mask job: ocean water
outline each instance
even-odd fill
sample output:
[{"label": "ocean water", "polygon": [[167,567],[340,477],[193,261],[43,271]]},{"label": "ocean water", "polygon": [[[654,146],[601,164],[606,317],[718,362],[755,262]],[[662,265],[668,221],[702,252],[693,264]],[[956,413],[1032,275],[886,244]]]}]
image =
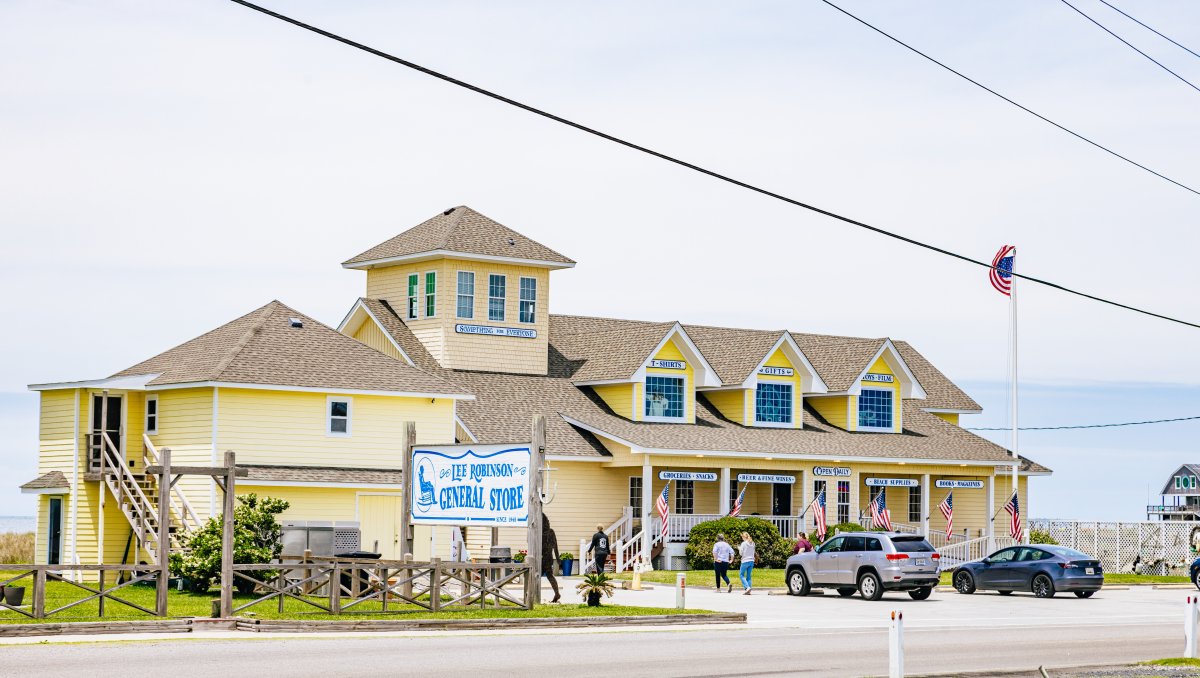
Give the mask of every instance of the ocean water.
[{"label": "ocean water", "polygon": [[11,532],[19,532],[17,533],[31,532],[35,530],[36,520],[34,516],[0,516],[0,533]]}]

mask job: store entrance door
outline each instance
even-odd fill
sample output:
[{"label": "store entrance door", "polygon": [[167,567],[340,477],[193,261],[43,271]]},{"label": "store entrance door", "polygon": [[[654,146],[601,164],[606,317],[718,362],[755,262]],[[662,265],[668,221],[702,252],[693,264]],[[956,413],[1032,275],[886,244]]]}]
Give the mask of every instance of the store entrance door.
[{"label": "store entrance door", "polygon": [[772,515],[779,516],[787,516],[792,515],[792,485],[783,483],[776,483],[772,485]]}]

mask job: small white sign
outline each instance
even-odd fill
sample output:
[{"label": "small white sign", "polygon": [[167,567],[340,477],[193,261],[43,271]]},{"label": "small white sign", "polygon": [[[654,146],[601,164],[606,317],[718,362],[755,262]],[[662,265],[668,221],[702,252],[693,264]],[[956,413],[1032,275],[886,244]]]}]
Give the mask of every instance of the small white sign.
[{"label": "small white sign", "polygon": [[982,489],[985,482],[978,480],[936,480],[934,485],[938,488],[963,489]]},{"label": "small white sign", "polygon": [[779,376],[790,377],[794,376],[794,369],[787,367],[775,367],[765,366],[758,369],[758,374],[770,376]]},{"label": "small white sign", "polygon": [[866,486],[883,487],[918,487],[919,483],[916,479],[887,478],[879,478],[869,477],[865,479]]},{"label": "small white sign", "polygon": [[863,381],[871,382],[894,383],[894,376],[889,374],[882,374],[868,373],[863,377]]},{"label": "small white sign", "polygon": [[815,466],[813,469],[813,475],[818,476],[841,477],[847,477],[851,476],[851,469],[848,467],[839,467]]},{"label": "small white sign", "polygon": [[481,335],[526,338],[536,338],[537,334],[536,330],[532,329],[487,326],[463,324],[455,324],[455,333]]},{"label": "small white sign", "polygon": [[765,483],[788,484],[795,484],[795,476],[763,474],[739,474],[737,478],[738,482],[747,483]]},{"label": "small white sign", "polygon": [[692,481],[711,482],[716,481],[718,477],[716,473],[700,472],[660,471],[659,476],[660,480],[677,481]]},{"label": "small white sign", "polygon": [[413,522],[427,524],[509,526],[526,526],[528,519],[527,497],[529,492],[531,451],[529,444],[503,444],[499,445],[450,445],[418,447],[413,450],[412,479],[406,479]]},{"label": "small white sign", "polygon": [[686,370],[686,361],[652,359],[650,362],[649,367],[654,368],[678,370]]}]

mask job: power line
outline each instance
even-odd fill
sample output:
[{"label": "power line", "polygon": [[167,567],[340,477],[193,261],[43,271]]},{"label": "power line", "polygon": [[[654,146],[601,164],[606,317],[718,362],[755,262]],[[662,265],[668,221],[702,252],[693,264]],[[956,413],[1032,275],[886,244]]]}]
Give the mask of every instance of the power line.
[{"label": "power line", "polygon": [[1197,57],[1200,58],[1200,54],[1180,43],[1162,33],[1120,9],[1106,0],[1098,0],[1102,3],[1140,25],[1166,40]]},{"label": "power line", "polygon": [[1035,117],[1111,155],[1169,182],[1194,194],[1200,195],[1200,191],[1169,177],[1076,132],[1042,115],[936,59],[840,7],[829,0],[821,0],[826,4],[874,31],[933,63]]},{"label": "power line", "polygon": [[[584,125],[420,65],[243,0],[229,0],[235,3],[301,28],[501,102],[603,139],[768,197],[928,250],[988,269],[994,268],[991,263],[979,260],[853,219],[694,164]],[[1200,329],[1200,324],[1168,316],[1075,290],[1040,278],[1014,272],[1013,276],[1063,292],[1148,316],[1190,327]]]},{"label": "power line", "polygon": [[1110,35],[1138,53],[1195,90],[1200,92],[1200,88],[1132,44],[1117,34],[1071,3],[1067,0],[1059,0],[1063,3]]},{"label": "power line", "polygon": [[[1200,416],[1191,416],[1189,417],[1116,423],[1081,425],[1038,427],[1017,427],[1021,431],[1036,431],[1082,429],[1107,428],[1133,426],[1185,421],[1200,420]],[[1011,431],[1011,427],[965,427],[967,431]]]}]

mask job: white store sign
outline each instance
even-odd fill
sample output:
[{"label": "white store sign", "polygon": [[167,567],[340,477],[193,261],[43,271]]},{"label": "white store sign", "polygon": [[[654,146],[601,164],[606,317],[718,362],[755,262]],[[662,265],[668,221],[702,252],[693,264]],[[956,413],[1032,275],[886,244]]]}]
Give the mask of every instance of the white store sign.
[{"label": "white store sign", "polygon": [[658,479],[672,481],[694,481],[711,482],[716,481],[718,477],[716,473],[702,472],[688,472],[666,471],[660,471]]},{"label": "white store sign", "polygon": [[863,377],[863,381],[871,382],[894,383],[894,375],[868,373]]},{"label": "white store sign", "polygon": [[739,474],[737,478],[738,482],[747,483],[765,483],[788,484],[795,484],[795,476],[763,474]]},{"label": "white store sign", "polygon": [[650,362],[649,367],[654,368],[680,370],[686,370],[686,361],[670,360],[664,360],[652,359]]},{"label": "white store sign", "polygon": [[938,488],[963,489],[982,489],[985,482],[978,480],[936,480],[934,485]]},{"label": "white store sign", "polygon": [[455,324],[455,333],[494,336],[512,337],[525,338],[536,338],[537,334],[536,330],[532,329],[487,326],[463,324]]},{"label": "white store sign", "polygon": [[851,476],[851,469],[848,467],[838,467],[816,466],[813,469],[813,475],[817,476],[840,477],[847,477]]},{"label": "white store sign", "polygon": [[529,491],[531,450],[529,445],[502,444],[498,445],[454,445],[419,447],[413,450],[412,477],[407,483],[413,524],[425,524],[508,526],[525,526],[528,520],[527,496]]},{"label": "white store sign", "polygon": [[787,367],[771,367],[765,366],[758,369],[758,374],[770,376],[779,376],[790,377],[794,376],[794,369]]},{"label": "white store sign", "polygon": [[916,479],[887,478],[877,478],[869,477],[865,479],[866,486],[883,487],[918,487],[919,483]]}]

